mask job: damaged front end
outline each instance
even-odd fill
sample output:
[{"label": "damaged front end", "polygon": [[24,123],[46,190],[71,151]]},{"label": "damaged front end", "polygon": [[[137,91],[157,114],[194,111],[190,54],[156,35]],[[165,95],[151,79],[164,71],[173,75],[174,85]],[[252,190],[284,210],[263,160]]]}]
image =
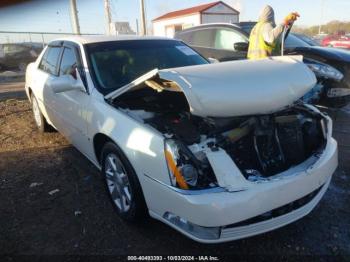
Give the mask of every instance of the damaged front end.
[{"label": "damaged front end", "polygon": [[[318,159],[326,145],[327,137],[327,121],[321,114],[301,105],[272,114],[244,117],[222,118],[203,118],[194,116],[187,112],[156,112],[144,121],[165,135],[165,155],[169,170],[172,185],[184,189],[197,190],[221,186],[230,191],[238,191],[246,189],[248,182],[258,182],[269,181],[285,171],[306,161],[311,158],[310,166]],[[136,113],[131,110],[131,114]]]},{"label": "damaged front end", "polygon": [[[188,67],[181,73],[182,68],[161,72],[154,70],[106,97],[113,106],[163,134],[165,141],[164,152],[170,176],[171,185],[183,190],[200,190],[221,187],[229,191],[241,191],[247,189],[250,183],[264,182],[285,176],[286,171],[307,161],[311,165],[316,162],[326,146],[328,119],[313,107],[294,103],[316,84],[314,76],[303,64],[293,60],[281,61],[271,61],[272,70],[262,69],[266,77],[274,77],[274,71],[278,68],[289,69],[290,76],[274,82],[261,81],[264,89],[258,98],[252,91],[254,83],[245,77],[248,73],[241,66],[240,78],[234,78],[233,63],[205,66]],[[216,79],[208,77],[208,70],[213,71],[218,70],[220,78],[215,87],[210,85]],[[237,88],[231,82],[232,78],[241,84]],[[267,66],[259,63],[251,63],[254,67]],[[298,81],[294,77],[298,74]]]}]

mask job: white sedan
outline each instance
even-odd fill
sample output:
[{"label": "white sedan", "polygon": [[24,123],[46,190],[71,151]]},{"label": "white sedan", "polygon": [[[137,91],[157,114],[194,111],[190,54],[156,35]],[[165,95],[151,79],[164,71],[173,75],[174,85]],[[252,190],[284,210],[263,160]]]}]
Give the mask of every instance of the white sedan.
[{"label": "white sedan", "polygon": [[278,228],[301,218],[311,212],[325,193],[338,163],[337,144],[332,137],[332,120],[312,106],[301,103],[299,99],[313,87],[316,82],[315,75],[296,57],[279,57],[258,61],[240,61],[211,64],[181,41],[159,38],[117,37],[73,37],[53,41],[46,47],[36,61],[28,66],[26,74],[26,91],[33,108],[35,122],[41,132],[54,128],[60,132],[101,171],[105,179],[107,191],[120,217],[130,221],[141,219],[146,214],[167,224],[196,241],[207,243],[225,242],[258,234]]}]

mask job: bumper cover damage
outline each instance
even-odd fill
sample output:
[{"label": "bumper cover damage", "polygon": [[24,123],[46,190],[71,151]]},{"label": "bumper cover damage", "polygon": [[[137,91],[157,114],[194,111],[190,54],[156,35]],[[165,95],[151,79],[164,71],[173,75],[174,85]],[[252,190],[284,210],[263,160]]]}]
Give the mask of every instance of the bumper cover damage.
[{"label": "bumper cover damage", "polygon": [[[338,164],[337,142],[333,138],[329,138],[326,148],[316,163],[311,166],[306,162],[281,174],[284,179],[274,179],[264,182],[248,182],[250,188],[238,192],[218,191],[213,193],[207,192],[191,194],[192,193],[183,194],[148,178],[147,182],[154,184],[155,191],[152,193],[164,196],[155,210],[150,209],[151,216],[167,224],[196,241],[204,243],[216,243],[229,241],[251,236],[273,230],[293,222],[309,214],[321,199],[328,187],[332,176]],[[264,221],[254,222],[253,218],[270,213],[275,210],[307,197],[313,197],[302,206],[276,217],[269,217]],[[210,232],[203,235],[203,229]],[[198,235],[195,230],[200,231]],[[195,231],[190,232],[189,228]],[[170,207],[168,203],[173,203]],[[173,214],[171,218],[168,214]]]}]

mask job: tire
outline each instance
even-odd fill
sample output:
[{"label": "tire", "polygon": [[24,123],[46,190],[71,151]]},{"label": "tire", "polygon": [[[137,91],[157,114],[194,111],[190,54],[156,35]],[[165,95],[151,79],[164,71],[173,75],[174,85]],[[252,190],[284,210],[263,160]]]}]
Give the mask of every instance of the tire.
[{"label": "tire", "polygon": [[111,142],[107,142],[104,146],[102,150],[101,156],[102,174],[105,181],[106,189],[115,208],[119,216],[124,220],[130,222],[138,222],[147,217],[147,207],[144,198],[142,189],[137,176],[133,168],[128,160],[119,147],[115,144]]},{"label": "tire", "polygon": [[32,109],[33,113],[34,121],[39,131],[42,132],[42,133],[51,131],[50,125],[47,122],[45,118],[41,112],[38,104],[37,100],[33,94],[31,97],[32,105]]}]

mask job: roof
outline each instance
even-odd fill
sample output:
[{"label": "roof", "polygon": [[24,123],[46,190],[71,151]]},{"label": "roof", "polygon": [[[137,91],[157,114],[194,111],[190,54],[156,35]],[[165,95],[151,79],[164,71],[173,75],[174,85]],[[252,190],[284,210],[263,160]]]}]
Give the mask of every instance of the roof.
[{"label": "roof", "polygon": [[239,14],[239,12],[233,8],[222,1],[217,1],[215,2],[209,3],[192,7],[190,8],[179,10],[171,12],[168,13],[154,19],[151,21],[155,21],[177,17],[192,14],[199,13],[203,12],[219,4],[222,4],[226,6]]},{"label": "roof", "polygon": [[100,35],[93,36],[89,35],[90,36],[69,36],[62,38],[55,39],[49,42],[58,41],[70,41],[83,44],[96,43],[102,42],[119,41],[136,40],[134,41],[141,40],[172,40],[172,39],[164,37],[145,36],[125,35],[112,36]]}]

